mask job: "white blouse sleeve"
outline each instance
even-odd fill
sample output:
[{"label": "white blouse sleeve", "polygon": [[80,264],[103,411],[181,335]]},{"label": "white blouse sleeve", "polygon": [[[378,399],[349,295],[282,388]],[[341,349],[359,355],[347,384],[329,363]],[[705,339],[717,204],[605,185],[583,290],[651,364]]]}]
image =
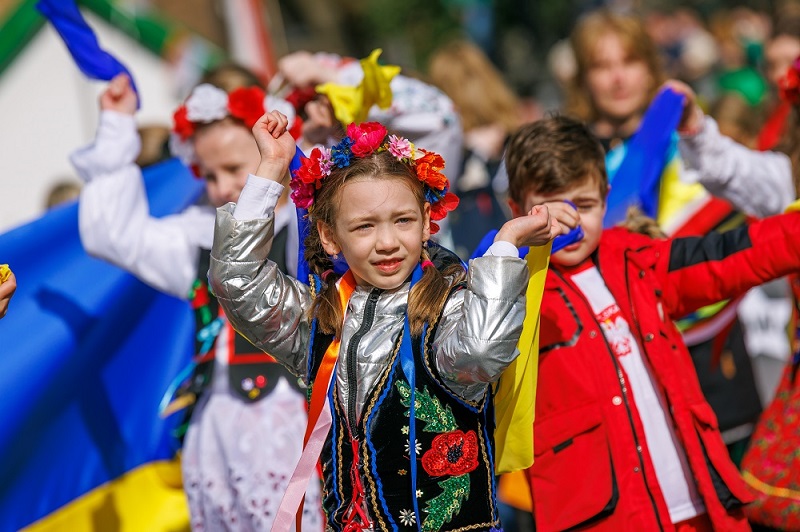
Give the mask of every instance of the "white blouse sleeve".
[{"label": "white blouse sleeve", "polygon": [[748,214],[764,217],[781,213],[796,197],[790,162],[785,154],[774,152],[761,152],[749,149],[722,135],[713,119],[706,116],[703,128],[696,135],[681,137],[679,148],[684,165],[689,172],[684,172],[682,180],[699,182],[712,194],[729,201],[738,209]]},{"label": "white blouse sleeve", "polygon": [[211,207],[193,206],[178,214],[161,218],[153,218],[150,214],[141,171],[133,162],[141,147],[133,116],[106,111],[101,114],[100,123],[94,143],[73,153],[70,160],[86,183],[79,200],[79,228],[82,244],[88,253],[123,268],[154,288],[185,299],[197,274],[196,269],[201,246],[210,249],[213,237],[214,211]]}]

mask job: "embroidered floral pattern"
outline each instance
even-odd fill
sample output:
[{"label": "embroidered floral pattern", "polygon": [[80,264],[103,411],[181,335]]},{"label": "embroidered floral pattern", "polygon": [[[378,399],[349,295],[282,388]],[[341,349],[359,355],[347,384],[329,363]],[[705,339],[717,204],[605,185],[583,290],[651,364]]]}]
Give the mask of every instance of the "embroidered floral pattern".
[{"label": "embroidered floral pattern", "polygon": [[422,531],[437,531],[441,529],[445,523],[449,522],[455,514],[459,513],[462,503],[469,497],[470,487],[470,483],[468,475],[461,475],[452,477],[438,484],[443,490],[441,494],[429,500],[425,508],[427,515],[422,524]]},{"label": "embroidered floral pattern", "polygon": [[[425,423],[424,431],[433,432],[443,433],[455,430],[457,426],[452,412],[448,404],[443,407],[436,397],[431,396],[426,386],[421,390],[417,390],[415,404],[415,418]],[[410,407],[410,388],[406,382],[398,380],[395,385],[401,396],[401,401],[404,406]],[[406,429],[403,433],[408,434]]]},{"label": "embroidered floral pattern", "polygon": [[[440,433],[431,441],[431,448],[424,453],[421,459],[422,468],[430,477],[447,477],[437,483],[442,492],[428,500],[424,509],[426,516],[422,522],[422,530],[429,531],[440,530],[444,524],[451,521],[454,515],[460,512],[463,502],[469,497],[470,485],[469,473],[477,469],[479,450],[477,433],[473,431],[464,432],[458,429],[455,419],[449,405],[444,405],[425,387],[421,390],[416,390],[414,405],[416,419],[424,422],[424,431]],[[411,397],[411,389],[407,382],[399,380],[394,384],[400,395],[401,404],[410,409]],[[416,498],[422,498],[423,492],[417,489]],[[401,433],[408,434],[407,427],[401,427]]]},{"label": "embroidered floral pattern", "polygon": [[404,526],[412,526],[416,524],[416,517],[413,510],[407,509],[402,509],[400,513],[399,519],[401,524]]},{"label": "embroidered floral pattern", "polygon": [[478,446],[476,433],[472,431],[465,433],[459,430],[435,436],[430,450],[425,452],[421,460],[422,466],[428,474],[435,477],[446,475],[457,476],[464,475],[476,469],[478,465]]},{"label": "embroidered floral pattern", "polygon": [[[422,449],[420,444],[419,441],[415,440],[415,454],[418,455],[420,454]],[[405,442],[405,451],[407,455],[410,455],[410,451],[409,442]]]}]

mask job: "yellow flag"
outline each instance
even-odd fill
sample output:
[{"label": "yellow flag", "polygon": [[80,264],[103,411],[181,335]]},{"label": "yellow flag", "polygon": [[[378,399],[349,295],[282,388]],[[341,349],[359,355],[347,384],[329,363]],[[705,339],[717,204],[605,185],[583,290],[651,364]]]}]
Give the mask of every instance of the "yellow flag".
[{"label": "yellow flag", "polygon": [[495,390],[495,403],[496,425],[495,437],[496,447],[495,468],[497,475],[530,467],[533,462],[533,427],[538,369],[540,311],[552,245],[540,247],[531,247],[526,259],[528,263],[530,277],[526,293],[526,315],[518,346],[520,353],[518,357],[501,376]]},{"label": "yellow flag", "polygon": [[316,92],[327,96],[331,103],[336,117],[339,122],[345,125],[352,123],[360,124],[365,121],[372,106],[377,105],[384,110],[392,104],[391,80],[400,72],[401,68],[395,65],[378,65],[378,59],[383,50],[375,48],[368,57],[360,60],[364,76],[358,86],[354,87],[329,82],[316,87]]}]

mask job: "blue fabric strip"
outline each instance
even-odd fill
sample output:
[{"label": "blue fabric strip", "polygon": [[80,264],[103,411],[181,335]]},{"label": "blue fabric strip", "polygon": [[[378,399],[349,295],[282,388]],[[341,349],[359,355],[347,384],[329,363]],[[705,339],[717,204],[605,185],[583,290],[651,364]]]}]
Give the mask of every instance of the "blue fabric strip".
[{"label": "blue fabric strip", "polygon": [[126,73],[130,79],[133,90],[137,93],[137,107],[141,100],[133,78],[128,69],[118,60],[100,47],[96,36],[80,12],[74,0],[39,0],[36,7],[50,22],[59,34],[67,47],[76,64],[84,75],[92,79],[108,81],[118,74]]},{"label": "blue fabric strip", "polygon": [[626,143],[624,157],[615,171],[607,201],[607,211],[604,220],[604,227],[612,227],[624,221],[629,206],[639,205],[645,215],[655,218],[657,214],[662,173],[669,160],[673,138],[683,110],[684,96],[669,89],[664,89],[655,98],[646,112],[637,131]]},{"label": "blue fabric strip", "polygon": [[[309,231],[309,226],[307,216],[309,212],[305,209],[297,207],[298,233],[299,240],[298,251],[297,279],[303,282],[309,282],[310,269],[308,263],[305,258],[305,241]],[[301,166],[301,158],[305,156],[298,146],[296,152],[290,164],[289,170],[291,177]]]},{"label": "blue fabric strip", "polygon": [[[415,368],[410,329],[408,317],[408,311],[405,312],[403,336],[400,348],[400,362],[405,377],[410,387],[409,428],[409,450],[411,485],[411,495],[417,530],[420,530],[421,518],[418,502],[416,495],[417,487],[417,466],[416,443],[415,398]],[[413,273],[409,289],[409,295],[411,288],[422,278],[423,272],[422,267],[418,264]],[[427,330],[427,325],[423,332],[422,339],[424,343]]]}]

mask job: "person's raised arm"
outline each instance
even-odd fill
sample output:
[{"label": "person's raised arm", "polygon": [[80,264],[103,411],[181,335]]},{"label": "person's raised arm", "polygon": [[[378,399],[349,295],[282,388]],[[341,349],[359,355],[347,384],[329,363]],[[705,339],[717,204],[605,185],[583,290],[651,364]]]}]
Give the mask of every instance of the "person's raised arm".
[{"label": "person's raised arm", "polygon": [[249,210],[252,215],[242,215],[236,204],[228,204],[218,209],[209,274],[210,284],[233,327],[256,346],[273,356],[298,376],[305,376],[310,323],[308,312],[311,302],[311,293],[307,286],[283,273],[268,257],[274,234],[274,209],[283,187],[280,183],[295,152],[295,142],[286,129],[288,121],[284,115],[274,111],[264,115],[252,129],[262,157],[256,175],[251,175],[239,199],[247,198],[247,204],[263,206],[261,210]]},{"label": "person's raised arm", "polygon": [[[518,354],[517,345],[526,313],[525,296],[529,275],[526,261],[518,258],[516,246],[534,246],[530,252],[548,252],[548,248],[541,248],[562,232],[561,226],[544,205],[537,205],[528,214],[506,222],[497,235],[494,243],[485,256],[470,260],[466,289],[455,292],[448,300],[433,343],[438,370],[455,392],[471,401],[479,399],[488,383],[495,382]],[[507,252],[497,247],[501,241],[515,246]]]},{"label": "person's raised arm", "polygon": [[[679,148],[685,167],[695,172],[694,177],[713,195],[727,200],[742,212],[759,217],[764,217],[781,213],[796,196],[789,159],[786,155],[775,152],[761,152],[750,149],[721,134],[714,119],[706,116],[697,104],[695,95],[691,88],[681,82],[670,80],[664,85],[685,96],[684,111],[678,129],[680,135]],[[693,177],[690,173],[683,177]]]},{"label": "person's raised arm", "polygon": [[185,299],[196,276],[196,267],[200,244],[210,247],[213,228],[213,210],[193,207],[180,214],[159,219],[151,217],[141,171],[134,161],[139,152],[140,142],[135,123],[136,96],[126,75],[122,74],[113,79],[100,97],[101,116],[96,138],[92,144],[73,153],[70,160],[86,183],[81,193],[79,204],[79,229],[82,244],[88,253],[108,261],[130,272],[154,288]]}]

